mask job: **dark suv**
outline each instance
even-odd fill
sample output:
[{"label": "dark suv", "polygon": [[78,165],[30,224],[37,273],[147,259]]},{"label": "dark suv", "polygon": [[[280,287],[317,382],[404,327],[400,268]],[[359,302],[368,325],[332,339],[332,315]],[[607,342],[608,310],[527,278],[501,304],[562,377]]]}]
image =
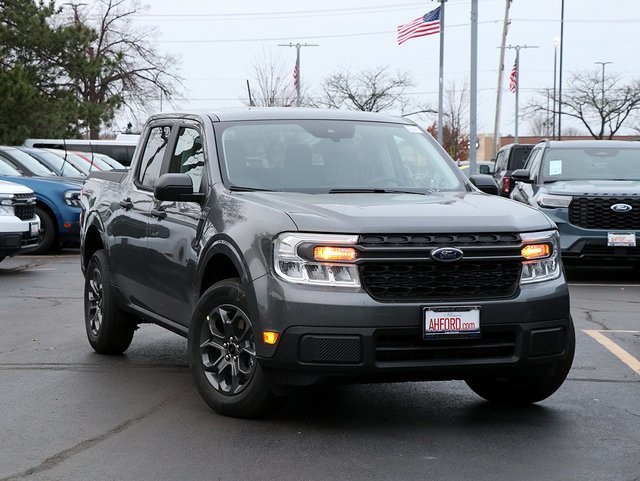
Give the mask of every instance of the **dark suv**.
[{"label": "dark suv", "polygon": [[586,258],[593,260],[627,262],[631,260],[640,260],[640,248],[637,243],[637,237],[640,233],[640,142],[624,141],[590,140],[586,141],[543,141],[535,146],[524,169],[513,171],[512,178],[517,181],[511,197],[515,200],[531,205],[548,215],[559,227],[562,256],[566,260]]},{"label": "dark suv", "polygon": [[530,152],[533,148],[535,144],[520,144],[513,143],[504,146],[498,151],[493,175],[500,188],[500,193],[502,196],[509,197],[514,184],[511,178],[511,173],[515,170],[523,168]]}]

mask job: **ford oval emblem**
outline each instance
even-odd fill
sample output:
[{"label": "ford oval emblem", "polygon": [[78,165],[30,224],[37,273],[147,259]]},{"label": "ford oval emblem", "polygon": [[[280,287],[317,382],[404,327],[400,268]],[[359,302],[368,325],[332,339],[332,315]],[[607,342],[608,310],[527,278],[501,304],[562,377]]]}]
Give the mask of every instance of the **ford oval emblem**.
[{"label": "ford oval emblem", "polygon": [[632,210],[633,208],[631,205],[622,203],[618,203],[620,204],[614,204],[609,208],[615,212],[628,212]]},{"label": "ford oval emblem", "polygon": [[462,259],[464,254],[462,250],[456,248],[446,247],[441,248],[437,248],[431,252],[431,257],[435,260],[443,262],[453,262]]}]

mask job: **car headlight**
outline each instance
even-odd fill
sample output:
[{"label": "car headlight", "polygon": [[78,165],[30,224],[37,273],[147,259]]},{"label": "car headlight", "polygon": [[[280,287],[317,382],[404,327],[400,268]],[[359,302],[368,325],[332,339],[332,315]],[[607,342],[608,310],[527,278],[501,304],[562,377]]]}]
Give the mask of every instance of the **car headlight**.
[{"label": "car headlight", "polygon": [[540,207],[549,208],[568,208],[573,198],[570,196],[557,195],[547,194],[542,194],[537,198],[537,202]]},{"label": "car headlight", "polygon": [[67,205],[74,207],[81,207],[80,198],[80,190],[69,190],[64,193],[64,200]]},{"label": "car headlight", "polygon": [[543,232],[521,234],[523,245],[521,252],[523,260],[523,266],[520,283],[525,284],[546,281],[558,278],[561,272],[561,264],[559,244],[559,237],[557,231],[547,231]]},{"label": "car headlight", "polygon": [[359,237],[350,235],[337,235],[302,233],[282,233],[274,240],[274,268],[278,276],[289,282],[304,284],[333,286],[360,287],[360,282],[357,267],[355,263],[358,257],[358,250],[354,247]]},{"label": "car headlight", "polygon": [[11,216],[15,215],[13,204],[13,195],[0,195],[0,215]]}]

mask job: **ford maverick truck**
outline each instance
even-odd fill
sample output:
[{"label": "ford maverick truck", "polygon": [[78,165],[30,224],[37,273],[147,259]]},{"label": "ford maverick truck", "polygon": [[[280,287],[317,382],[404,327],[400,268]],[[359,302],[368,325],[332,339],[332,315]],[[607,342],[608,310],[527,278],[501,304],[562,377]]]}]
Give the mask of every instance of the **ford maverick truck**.
[{"label": "ford maverick truck", "polygon": [[129,171],[93,172],[82,189],[81,243],[86,334],[95,352],[118,355],[128,348],[139,323],[154,323],[188,338],[189,361],[195,385],[208,405],[226,416],[251,417],[265,413],[293,391],[315,384],[463,379],[476,394],[495,403],[522,404],[538,402],[553,394],[564,382],[573,361],[575,338],[555,223],[531,207],[500,197],[494,180],[488,176],[465,176],[434,140],[412,121],[380,114],[312,109],[249,108],[206,113],[161,113],[147,120]]},{"label": "ford maverick truck", "polygon": [[0,180],[0,261],[19,252],[24,248],[37,244],[40,227],[40,221],[36,213],[36,198],[32,190],[24,186],[17,184]]}]

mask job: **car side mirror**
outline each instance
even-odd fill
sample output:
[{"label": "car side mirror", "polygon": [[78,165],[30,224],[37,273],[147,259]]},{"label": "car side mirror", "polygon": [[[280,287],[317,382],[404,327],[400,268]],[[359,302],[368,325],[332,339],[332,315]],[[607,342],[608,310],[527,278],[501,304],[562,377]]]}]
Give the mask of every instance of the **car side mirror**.
[{"label": "car side mirror", "polygon": [[490,166],[485,164],[479,166],[479,174],[490,174],[491,172]]},{"label": "car side mirror", "polygon": [[179,173],[167,173],[162,175],[156,180],[154,188],[154,197],[159,200],[164,201],[172,201],[195,202],[201,203],[204,199],[204,194],[193,192],[193,183],[190,175]]},{"label": "car side mirror", "polygon": [[512,180],[514,181],[526,183],[533,183],[533,179],[531,179],[530,175],[530,171],[526,169],[517,169],[512,172],[511,175]]},{"label": "car side mirror", "polygon": [[471,175],[469,179],[473,185],[483,192],[493,195],[499,195],[499,187],[497,183],[493,177],[489,175],[483,174]]}]

